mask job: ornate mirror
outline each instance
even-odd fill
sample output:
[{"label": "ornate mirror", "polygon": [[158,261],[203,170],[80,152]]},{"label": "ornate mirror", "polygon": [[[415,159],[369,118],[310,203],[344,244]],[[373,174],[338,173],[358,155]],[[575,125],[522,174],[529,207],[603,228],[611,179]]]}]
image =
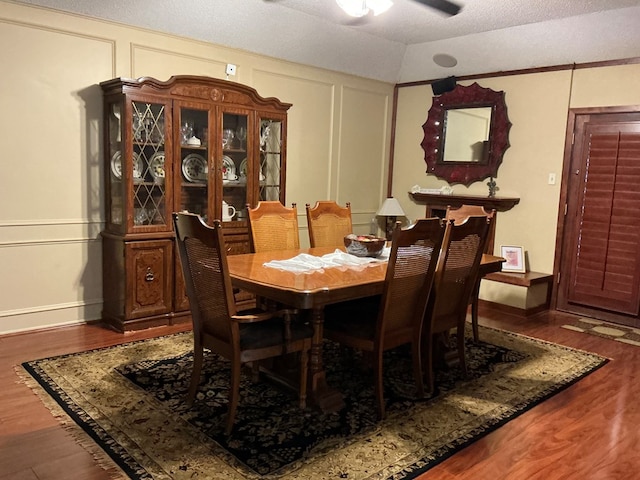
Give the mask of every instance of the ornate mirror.
[{"label": "ornate mirror", "polygon": [[508,119],[504,97],[504,93],[481,87],[476,83],[469,86],[457,85],[454,90],[434,97],[427,119],[423,126],[424,138],[421,145],[425,153],[427,172],[435,175],[451,184],[462,184],[466,186],[489,177],[495,177],[505,151],[509,146],[508,136],[511,125]]}]

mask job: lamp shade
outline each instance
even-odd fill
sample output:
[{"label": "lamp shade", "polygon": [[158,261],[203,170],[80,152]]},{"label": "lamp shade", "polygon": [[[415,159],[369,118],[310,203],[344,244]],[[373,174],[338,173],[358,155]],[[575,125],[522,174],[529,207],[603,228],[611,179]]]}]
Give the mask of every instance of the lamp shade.
[{"label": "lamp shade", "polygon": [[391,216],[396,217],[405,216],[405,213],[397,200],[392,197],[388,197],[383,203],[376,215],[379,216]]}]

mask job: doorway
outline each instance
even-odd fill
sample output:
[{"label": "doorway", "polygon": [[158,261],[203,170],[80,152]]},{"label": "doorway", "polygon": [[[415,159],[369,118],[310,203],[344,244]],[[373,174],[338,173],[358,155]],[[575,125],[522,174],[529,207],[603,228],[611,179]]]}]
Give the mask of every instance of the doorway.
[{"label": "doorway", "polygon": [[640,327],[640,107],[600,107],[587,109],[571,109],[569,117],[563,174],[560,216],[558,224],[558,242],[555,262],[558,281],[556,296],[556,309],[631,326]]}]

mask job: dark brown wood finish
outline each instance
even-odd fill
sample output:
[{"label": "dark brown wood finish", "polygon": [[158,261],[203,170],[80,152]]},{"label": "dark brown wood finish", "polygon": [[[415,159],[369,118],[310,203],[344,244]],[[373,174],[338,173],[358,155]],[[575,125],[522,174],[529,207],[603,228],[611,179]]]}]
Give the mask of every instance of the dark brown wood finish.
[{"label": "dark brown wood finish", "polygon": [[[329,304],[366,297],[383,293],[387,264],[383,262],[363,268],[353,268],[343,269],[333,268],[306,274],[299,274],[263,266],[268,261],[292,258],[301,253],[306,253],[319,256],[335,251],[335,247],[319,247],[307,249],[272,251],[248,254],[229,256],[228,261],[230,276],[234,286],[264,298],[296,308],[309,311],[314,330],[310,359],[309,384],[309,399],[326,411],[332,411],[340,409],[343,403],[341,394],[327,385],[322,360],[322,352],[324,307]],[[483,254],[479,273],[482,275],[500,270],[504,258]]]},{"label": "dark brown wood finish", "polygon": [[311,346],[312,329],[301,322],[291,322],[296,311],[265,311],[258,309],[238,313],[227,265],[227,255],[220,221],[214,221],[213,227],[204,224],[200,216],[194,214],[174,213],[173,216],[179,253],[192,312],[194,339],[194,362],[187,400],[188,406],[194,403],[201,378],[205,349],[222,356],[231,362],[231,369],[227,420],[225,434],[229,436],[232,430],[240,396],[241,371],[243,364],[255,362],[254,371],[258,371],[258,362],[298,351],[300,360],[298,386],[300,408],[306,408],[306,388],[308,353]]},{"label": "dark brown wood finish", "polygon": [[439,257],[442,253],[445,230],[450,227],[437,218],[419,220],[410,227],[402,229],[398,223],[392,234],[392,247],[387,265],[385,283],[382,296],[346,302],[328,306],[324,326],[324,336],[352,349],[369,352],[374,374],[374,386],[377,414],[380,419],[385,417],[385,409],[383,379],[383,352],[403,345],[410,345],[416,389],[418,397],[424,396],[422,360],[420,345],[424,315],[432,288]]},{"label": "dark brown wood finish", "polygon": [[[494,238],[495,230],[493,226],[493,222],[495,215],[495,210],[486,211],[483,206],[477,205],[463,205],[458,208],[447,207],[445,218],[447,220],[453,220],[456,225],[463,223],[471,216],[484,216],[492,219],[484,246],[484,253],[492,254],[494,249]],[[471,306],[471,320],[474,338],[477,342],[479,338],[478,327],[478,307],[480,283],[483,278],[478,276],[476,283],[470,297],[469,302]]]},{"label": "dark brown wood finish", "polygon": [[[593,62],[565,64],[543,67],[510,70],[469,75],[464,75],[456,77],[457,81],[461,81],[476,80],[480,79],[539,73],[560,71],[613,66],[622,65],[630,65],[640,63],[640,57],[631,57],[631,58]],[[430,79],[396,84],[397,88],[425,85],[429,85],[441,79]]]},{"label": "dark brown wood finish", "polygon": [[511,209],[520,202],[520,198],[514,197],[493,197],[474,195],[451,195],[431,194],[417,193],[410,193],[410,195],[416,203],[420,203],[427,204],[427,216],[430,216],[436,209],[445,213],[447,207],[459,208],[463,205],[474,205],[483,206],[487,211],[494,210],[501,212],[507,211]]},{"label": "dark brown wood finish", "polygon": [[[105,175],[106,223],[103,233],[103,321],[120,332],[188,320],[189,307],[174,240],[171,213],[185,210],[201,214],[211,226],[215,219],[226,220],[222,214],[223,200],[234,207],[238,215],[224,222],[225,243],[230,254],[249,252],[248,224],[244,209],[248,203],[251,207],[268,198],[285,202],[287,112],[291,105],[272,97],[264,98],[250,86],[202,76],[181,75],[162,81],[147,77],[136,79],[117,78],[100,83],[104,101]],[[247,136],[223,144],[223,131],[230,130],[235,134],[241,127]],[[188,136],[183,129],[189,123],[192,131]],[[186,141],[190,134],[197,138],[193,144]]]},{"label": "dark brown wood finish", "polygon": [[[434,392],[434,360],[438,334],[446,336],[452,329],[456,330],[457,357],[460,367],[466,376],[467,370],[465,355],[465,332],[468,306],[474,293],[479,287],[481,277],[480,266],[482,261],[490,227],[493,218],[486,216],[471,216],[462,223],[458,224],[451,222],[446,225],[447,231],[443,242],[433,287],[435,294],[429,301],[430,305],[425,312],[422,334],[423,356],[426,367],[425,372],[429,391]],[[472,324],[474,337],[478,340],[478,323]]]},{"label": "dark brown wood finish", "polygon": [[[465,195],[447,195],[416,193],[410,193],[410,195],[416,203],[425,203],[426,207],[425,216],[428,218],[434,216],[444,218],[449,207],[456,209],[460,208],[464,205],[481,206],[487,211],[503,212],[511,209],[519,203],[520,199],[515,197],[496,197]],[[494,253],[494,243],[497,220],[497,214],[494,214],[492,223],[486,248],[487,253]]]},{"label": "dark brown wood finish", "polygon": [[557,291],[557,308],[574,313],[582,314],[633,326],[639,326],[640,290],[640,251],[638,247],[640,232],[636,219],[640,201],[637,191],[638,176],[635,166],[640,159],[640,106],[619,107],[571,110],[568,127],[561,204],[566,215],[560,215],[559,222],[556,267],[559,280]]},{"label": "dark brown wood finish", "polygon": [[[492,478],[503,480],[539,479],[544,480],[589,479],[628,480],[640,469],[640,454],[636,448],[640,440],[640,430],[636,427],[640,422],[640,383],[630,381],[640,367],[640,348],[595,336],[570,331],[559,327],[577,317],[557,312],[547,312],[526,320],[481,307],[480,324],[508,330],[600,354],[612,359],[609,364],[474,443],[421,476],[419,480],[474,480]],[[111,478],[54,418],[29,388],[17,381],[14,366],[27,360],[103,347],[183,330],[187,326],[166,326],[122,335],[96,325],[82,325],[11,335],[0,336],[0,480],[65,480],[72,477],[87,480],[107,480]]]}]

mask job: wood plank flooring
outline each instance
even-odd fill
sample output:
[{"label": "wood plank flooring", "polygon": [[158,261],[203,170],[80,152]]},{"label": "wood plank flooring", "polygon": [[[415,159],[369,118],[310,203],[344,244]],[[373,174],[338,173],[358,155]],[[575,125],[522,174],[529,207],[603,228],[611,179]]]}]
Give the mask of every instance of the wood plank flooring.
[{"label": "wood plank flooring", "polygon": [[[597,353],[612,359],[609,364],[453,456],[421,476],[419,480],[485,480],[577,479],[584,480],[622,480],[640,478],[640,451],[637,447],[640,440],[640,382],[635,382],[640,370],[640,348],[605,339],[560,328],[575,317],[557,312],[545,313],[525,320],[485,309],[481,313],[480,323]],[[14,366],[28,360],[90,349],[185,330],[185,326],[162,327],[133,333],[121,334],[94,325],[61,328],[16,335],[0,336],[0,480],[109,480],[109,475],[58,423],[30,389],[18,381]]]}]

